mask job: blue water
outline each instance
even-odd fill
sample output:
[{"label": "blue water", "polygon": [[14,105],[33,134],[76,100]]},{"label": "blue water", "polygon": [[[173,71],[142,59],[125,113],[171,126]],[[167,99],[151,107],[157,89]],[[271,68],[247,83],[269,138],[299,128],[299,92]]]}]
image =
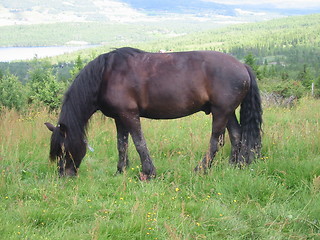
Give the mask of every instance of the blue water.
[{"label": "blue water", "polygon": [[19,60],[27,60],[35,58],[33,57],[41,58],[50,57],[60,55],[87,48],[91,47],[95,47],[92,45],[86,45],[84,46],[61,46],[39,47],[0,47],[0,62],[7,62]]}]

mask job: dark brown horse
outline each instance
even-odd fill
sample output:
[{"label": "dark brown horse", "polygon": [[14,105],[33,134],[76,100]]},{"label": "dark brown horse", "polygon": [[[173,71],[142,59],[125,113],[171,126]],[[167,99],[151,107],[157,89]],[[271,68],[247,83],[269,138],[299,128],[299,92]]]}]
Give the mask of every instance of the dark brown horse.
[{"label": "dark brown horse", "polygon": [[[196,170],[210,168],[215,155],[226,128],[228,129],[232,147],[230,162],[237,164],[250,163],[260,151],[261,145],[261,134],[262,112],[259,92],[254,74],[250,68],[229,55],[212,51],[199,51],[168,53],[150,53],[131,48],[122,48],[99,56],[87,65],[76,78],[65,95],[57,127],[47,122],[47,127],[53,132],[51,140],[50,156],[53,161],[57,159],[60,176],[69,176],[76,175],[81,162],[86,153],[86,126],[90,117],[99,109],[105,115],[114,119],[116,124],[119,159],[117,169],[120,174],[129,163],[127,151],[128,145],[128,135],[130,134],[141,159],[142,167],[142,178],[149,178],[155,176],[156,171],[149,153],[141,128],[140,117],[155,119],[169,119],[180,118],[201,111],[213,115],[212,129],[209,150]],[[235,110],[241,103],[240,124],[236,118]]]}]

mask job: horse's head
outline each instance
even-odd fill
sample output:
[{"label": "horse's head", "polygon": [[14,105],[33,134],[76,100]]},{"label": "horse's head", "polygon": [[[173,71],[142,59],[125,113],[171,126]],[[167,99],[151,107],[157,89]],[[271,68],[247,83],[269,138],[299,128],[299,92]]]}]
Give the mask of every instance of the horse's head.
[{"label": "horse's head", "polygon": [[86,142],[82,139],[73,139],[69,131],[67,126],[61,123],[56,126],[50,123],[44,123],[50,131],[52,131],[50,150],[50,159],[53,161],[57,161],[58,171],[60,176],[76,176],[78,169],[83,158],[86,152]]}]

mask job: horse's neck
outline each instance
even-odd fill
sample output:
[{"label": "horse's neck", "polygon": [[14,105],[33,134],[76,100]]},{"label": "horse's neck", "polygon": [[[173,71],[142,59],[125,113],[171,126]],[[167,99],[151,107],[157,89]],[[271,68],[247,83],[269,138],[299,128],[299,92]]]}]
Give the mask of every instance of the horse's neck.
[{"label": "horse's neck", "polygon": [[74,106],[67,102],[66,101],[62,107],[62,108],[60,116],[60,123],[64,123],[69,126],[68,127],[72,128],[76,128],[82,132],[84,132],[84,128],[85,128],[89,120],[93,114],[96,110],[93,106],[89,106],[89,104],[81,104]]}]

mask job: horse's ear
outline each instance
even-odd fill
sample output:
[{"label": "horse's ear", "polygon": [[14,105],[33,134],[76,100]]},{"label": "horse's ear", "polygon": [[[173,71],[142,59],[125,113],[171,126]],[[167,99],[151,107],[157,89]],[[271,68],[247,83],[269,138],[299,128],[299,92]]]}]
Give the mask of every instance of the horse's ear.
[{"label": "horse's ear", "polygon": [[44,123],[49,130],[53,132],[55,129],[56,127],[52,124],[47,122],[45,123]]},{"label": "horse's ear", "polygon": [[65,124],[61,123],[58,125],[58,127],[60,131],[63,136],[66,136],[67,130],[67,126]]}]

